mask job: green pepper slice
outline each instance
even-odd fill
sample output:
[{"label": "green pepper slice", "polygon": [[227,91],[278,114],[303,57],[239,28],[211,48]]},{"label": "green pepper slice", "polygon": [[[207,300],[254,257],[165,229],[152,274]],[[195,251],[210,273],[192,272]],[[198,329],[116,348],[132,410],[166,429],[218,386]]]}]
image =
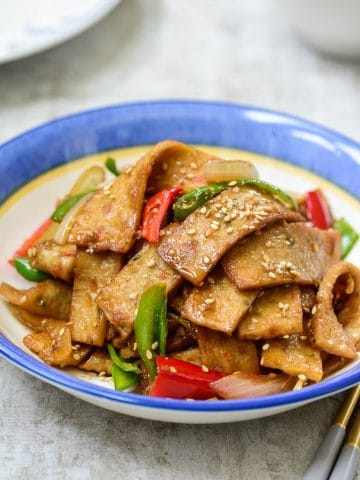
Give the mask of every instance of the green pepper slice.
[{"label": "green pepper slice", "polygon": [[135,363],[127,362],[120,358],[120,357],[116,352],[113,346],[109,343],[107,345],[107,349],[113,363],[114,364],[116,365],[121,369],[126,372],[134,372],[140,375],[141,371],[141,370]]},{"label": "green pepper slice", "polygon": [[117,168],[115,160],[111,157],[108,157],[105,162],[105,165],[108,170],[116,176],[119,176],[121,172]]},{"label": "green pepper slice", "polygon": [[156,316],[154,326],[154,339],[158,344],[156,350],[161,355],[165,356],[166,352],[166,343],[168,334],[167,315],[167,297],[166,288],[165,284],[159,284],[158,291],[158,303],[156,311]]},{"label": "green pepper slice", "polygon": [[334,223],[334,228],[340,232],[341,236],[341,251],[342,249],[341,257],[342,259],[346,258],[351,251],[355,245],[359,238],[359,235],[354,229],[344,218],[341,218]]},{"label": "green pepper slice", "polygon": [[71,208],[83,197],[89,193],[93,192],[95,190],[88,190],[88,191],[77,194],[68,198],[57,207],[53,213],[50,218],[55,222],[60,223]]},{"label": "green pepper slice", "polygon": [[149,287],[142,295],[135,321],[135,335],[138,352],[148,371],[150,380],[153,381],[157,370],[155,356],[155,352],[165,352],[167,333],[166,306],[166,285],[163,283],[158,283]]},{"label": "green pepper slice", "polygon": [[297,210],[297,205],[293,198],[281,189],[264,181],[257,179],[242,178],[231,182],[220,182],[197,188],[179,197],[174,206],[174,211],[175,215],[178,219],[183,220],[190,214],[203,205],[209,200],[225,190],[235,186],[241,186],[248,185],[256,187],[269,193],[276,199],[286,206],[290,207],[295,210]]},{"label": "green pepper slice", "polygon": [[118,365],[114,364],[112,366],[112,376],[114,381],[114,385],[116,390],[125,390],[136,384],[138,381],[138,375],[134,372],[127,372],[121,369]]},{"label": "green pepper slice", "polygon": [[30,281],[36,282],[40,282],[52,277],[48,274],[40,270],[32,268],[27,257],[13,257],[13,264],[20,275],[24,278]]}]

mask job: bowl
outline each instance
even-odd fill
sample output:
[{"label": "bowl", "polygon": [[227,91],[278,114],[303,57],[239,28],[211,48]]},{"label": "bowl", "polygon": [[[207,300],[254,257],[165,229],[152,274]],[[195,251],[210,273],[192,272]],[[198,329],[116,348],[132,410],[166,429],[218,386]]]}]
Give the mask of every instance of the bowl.
[{"label": "bowl", "polygon": [[345,58],[355,58],[360,56],[360,31],[358,27],[358,21],[360,14],[360,2],[356,0],[278,0],[282,10],[287,14],[295,28],[304,39],[323,52],[332,55]]},{"label": "bowl", "polygon": [[[2,232],[0,242],[0,278],[17,286],[26,285],[26,281],[19,278],[6,261],[21,242],[51,212],[54,202],[86,165],[104,161],[109,151],[120,162],[128,166],[153,144],[164,139],[172,139],[195,145],[228,158],[244,158],[254,162],[263,178],[290,190],[304,191],[318,186],[324,189],[333,207],[335,215],[346,215],[356,229],[360,230],[360,145],[340,134],[298,118],[260,108],[222,103],[187,101],[161,101],[154,102],[118,105],[81,113],[53,121],[27,132],[0,146],[0,227]],[[45,364],[30,352],[22,343],[26,328],[13,319],[2,301],[0,305],[0,355],[15,365],[34,376],[86,401],[113,411],[149,419],[185,423],[218,423],[254,419],[286,411],[346,389],[360,382],[360,366],[357,360],[327,379],[298,391],[251,399],[218,401],[185,401],[147,397],[131,393],[115,391],[109,383],[97,376],[78,372],[74,369],[60,370]],[[360,264],[360,246],[351,253],[350,261]]]}]

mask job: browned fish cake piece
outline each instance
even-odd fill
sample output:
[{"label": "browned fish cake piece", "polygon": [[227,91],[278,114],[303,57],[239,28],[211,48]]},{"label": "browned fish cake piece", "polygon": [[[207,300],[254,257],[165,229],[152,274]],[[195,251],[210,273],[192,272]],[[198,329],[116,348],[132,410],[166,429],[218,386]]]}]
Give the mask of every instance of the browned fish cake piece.
[{"label": "browned fish cake piece", "polygon": [[31,267],[37,269],[50,273],[53,277],[68,281],[72,281],[74,274],[75,259],[77,250],[76,246],[71,244],[59,245],[52,241],[46,241],[38,244],[29,250],[29,259]]},{"label": "browned fish cake piece", "polygon": [[82,370],[88,371],[92,371],[98,373],[104,372],[109,375],[111,375],[112,369],[112,361],[110,357],[106,351],[101,349],[96,349],[85,362],[77,366]]},{"label": "browned fish cake piece", "polygon": [[108,321],[99,310],[95,300],[98,291],[111,281],[120,270],[123,263],[122,255],[115,253],[90,253],[83,251],[79,251],[77,255],[75,269],[75,277],[74,281],[70,315],[71,331],[73,341],[98,346],[103,346],[108,326]]},{"label": "browned fish cake piece", "polygon": [[[126,253],[130,250],[135,241],[138,228],[140,223],[145,195],[147,187],[153,193],[162,189],[179,185],[185,189],[191,189],[197,185],[196,177],[200,173],[205,162],[215,158],[196,149],[174,141],[165,141],[158,144],[110,184],[96,191],[94,195],[88,200],[78,214],[70,233],[69,242],[81,246],[90,247],[97,251],[110,250],[115,252]],[[196,168],[192,169],[191,164],[196,165]]]},{"label": "browned fish cake piece", "polygon": [[287,286],[270,288],[263,291],[258,297],[245,317],[241,320],[237,331],[239,338],[256,340],[263,339],[269,339],[296,333],[302,333],[303,329],[303,316],[299,288],[293,284]]},{"label": "browned fish cake piece", "polygon": [[267,367],[281,370],[291,376],[305,375],[306,378],[317,382],[322,379],[323,372],[320,351],[311,346],[308,339],[302,339],[298,333],[286,338],[270,340],[263,346],[261,361],[261,365]]},{"label": "browned fish cake piece", "polygon": [[198,341],[201,358],[203,364],[210,369],[216,370],[228,373],[239,371],[251,373],[259,373],[259,364],[255,342],[251,341],[241,340],[235,337],[203,327],[199,327],[198,332]]},{"label": "browned fish cake piece", "polygon": [[234,187],[224,191],[190,214],[182,223],[172,230],[171,234],[163,237],[158,250],[159,254],[166,262],[194,285],[199,286],[206,276],[214,267],[223,254],[241,239],[271,223],[279,220],[302,221],[303,217],[299,214],[288,209],[269,195],[262,193],[250,187]]},{"label": "browned fish cake piece", "polygon": [[16,305],[33,314],[60,320],[67,320],[69,316],[71,303],[72,289],[70,285],[54,280],[49,279],[39,283],[35,286],[27,290],[17,289],[5,283],[0,283],[0,296],[12,304]]},{"label": "browned fish cake piece", "polygon": [[105,314],[107,318],[117,329],[123,339],[127,339],[134,329],[135,313],[140,301],[141,295],[146,288],[157,282],[165,282],[169,294],[180,284],[182,280],[181,276],[167,265],[157,253],[154,245],[145,243],[141,250],[128,262],[116,277],[110,283],[99,292],[96,302]]},{"label": "browned fish cake piece", "polygon": [[[360,272],[356,267],[346,262],[339,262],[332,267],[324,277],[319,287],[317,295],[317,302],[312,312],[311,325],[311,329],[315,345],[321,350],[331,354],[351,359],[356,358],[356,348],[353,336],[353,330],[356,325],[359,326],[360,306],[360,299],[359,295],[360,283]],[[334,297],[336,284],[342,278],[351,283],[344,288],[349,291],[344,293],[349,296],[345,305],[340,311],[338,315],[334,310]]]},{"label": "browned fish cake piece", "polygon": [[273,225],[261,231],[259,235],[253,235],[242,242],[237,243],[222,259],[222,264],[226,273],[239,289],[251,289],[282,285],[289,283],[301,285],[319,285],[323,277],[330,267],[340,259],[340,236],[338,232],[321,230],[307,226],[303,223],[294,223],[287,225],[281,224]]},{"label": "browned fish cake piece", "polygon": [[193,288],[191,293],[186,300],[182,310],[182,315],[195,324],[226,333],[230,334],[235,330],[241,319],[246,313],[257,296],[258,291],[241,292],[229,279],[225,274],[221,266],[218,266],[207,279],[202,286]]},{"label": "browned fish cake piece", "polygon": [[148,182],[148,193],[152,194],[158,191],[176,186],[181,186],[185,192],[190,191],[206,183],[203,174],[203,168],[206,163],[215,160],[219,160],[219,158],[185,144],[173,141],[165,141],[157,145],[162,147],[157,157],[156,163]]}]

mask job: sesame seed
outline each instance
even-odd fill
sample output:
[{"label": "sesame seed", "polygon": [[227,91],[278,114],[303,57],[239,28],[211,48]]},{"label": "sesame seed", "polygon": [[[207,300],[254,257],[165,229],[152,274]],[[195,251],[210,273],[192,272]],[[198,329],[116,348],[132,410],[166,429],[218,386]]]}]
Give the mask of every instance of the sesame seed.
[{"label": "sesame seed", "polygon": [[299,374],[298,377],[298,379],[302,381],[306,381],[307,379],[306,375],[302,374]]},{"label": "sesame seed", "polygon": [[226,215],[224,218],[224,222],[226,222],[227,223],[231,221],[231,216],[230,215]]},{"label": "sesame seed", "polygon": [[98,374],[99,377],[102,377],[106,375],[106,372],[104,371],[100,371]]},{"label": "sesame seed", "polygon": [[209,373],[209,368],[207,366],[203,365],[201,367],[202,371],[207,373],[208,371]]},{"label": "sesame seed", "polygon": [[36,255],[37,251],[35,247],[28,249],[28,256],[30,257],[34,257]]},{"label": "sesame seed", "polygon": [[191,162],[190,167],[193,169],[197,169],[197,164],[195,162]]},{"label": "sesame seed", "polygon": [[214,230],[219,230],[219,225],[212,223],[211,222],[210,227]]},{"label": "sesame seed", "polygon": [[47,319],[45,319],[41,321],[41,325],[43,326],[47,324]]},{"label": "sesame seed", "polygon": [[268,272],[268,276],[274,279],[276,278],[276,274],[273,272]]},{"label": "sesame seed", "polygon": [[283,335],[283,339],[288,339],[289,337],[289,335]]},{"label": "sesame seed", "polygon": [[168,255],[170,256],[174,256],[176,252],[175,251],[172,247],[170,250],[169,248]]},{"label": "sesame seed", "polygon": [[261,358],[260,363],[261,366],[265,365],[264,364],[264,360],[265,359]]},{"label": "sesame seed", "polygon": [[270,345],[267,343],[262,346],[262,350],[266,351],[267,350],[269,349]]},{"label": "sesame seed", "polygon": [[137,342],[134,342],[133,349],[133,351],[136,351],[137,347]]},{"label": "sesame seed", "polygon": [[205,233],[205,236],[206,238],[210,236],[212,232],[211,229],[207,229]]},{"label": "sesame seed", "polygon": [[215,281],[213,277],[209,276],[207,279],[208,283],[213,284],[215,284]]},{"label": "sesame seed", "polygon": [[150,259],[147,263],[147,267],[151,268],[155,266],[156,264],[155,260],[154,259]]},{"label": "sesame seed", "polygon": [[27,298],[27,297],[28,296],[24,295],[20,297],[19,302],[22,303],[26,302]]},{"label": "sesame seed", "polygon": [[55,346],[56,341],[54,338],[51,343],[52,346]]},{"label": "sesame seed", "polygon": [[125,174],[129,174],[132,170],[132,167],[130,167],[124,171]]},{"label": "sesame seed", "polygon": [[146,351],[146,355],[147,359],[151,360],[153,357],[153,356],[152,352],[148,349]]},{"label": "sesame seed", "polygon": [[152,350],[154,350],[158,347],[158,343],[156,340],[151,346]]},{"label": "sesame seed", "polygon": [[265,243],[266,247],[271,247],[272,246],[272,242],[269,240]]},{"label": "sesame seed", "polygon": [[132,292],[134,293],[129,294],[129,298],[131,299],[135,299],[137,297],[137,293],[136,292]]},{"label": "sesame seed", "polygon": [[221,219],[223,216],[224,215],[220,212],[216,212],[215,215],[216,218]]},{"label": "sesame seed", "polygon": [[235,193],[239,193],[240,192],[240,188],[237,186],[236,185],[233,189],[233,190]]},{"label": "sesame seed", "polygon": [[206,212],[206,207],[202,207],[200,210],[201,215],[202,214],[205,214]]},{"label": "sesame seed", "polygon": [[317,306],[315,304],[312,308],[311,313],[314,314],[315,314],[317,310]]},{"label": "sesame seed", "polygon": [[203,263],[205,264],[209,264],[210,262],[210,261],[209,257],[205,256],[203,258]]},{"label": "sesame seed", "polygon": [[196,229],[192,228],[188,230],[187,229],[187,234],[190,235],[195,235],[196,233]]},{"label": "sesame seed", "polygon": [[279,302],[278,305],[280,309],[283,309],[284,308],[284,304],[281,302]]},{"label": "sesame seed", "polygon": [[76,360],[80,360],[81,357],[79,353],[75,353],[74,355],[73,353],[73,358]]},{"label": "sesame seed", "polygon": [[211,223],[215,225],[219,226],[220,224],[218,221],[214,220],[213,219]]},{"label": "sesame seed", "polygon": [[215,299],[211,298],[206,298],[204,302],[208,305],[215,303]]},{"label": "sesame seed", "polygon": [[187,173],[186,176],[186,178],[190,179],[194,178],[194,174],[192,173]]},{"label": "sesame seed", "polygon": [[61,328],[59,332],[59,336],[60,336],[64,335],[65,331],[65,328]]},{"label": "sesame seed", "polygon": [[226,233],[228,234],[231,234],[233,231],[233,227],[229,227],[226,229]]},{"label": "sesame seed", "polygon": [[305,335],[301,335],[300,338],[302,340],[306,340],[307,338],[307,336]]},{"label": "sesame seed", "polygon": [[181,168],[180,171],[181,175],[182,174],[186,173],[186,169],[185,168]]},{"label": "sesame seed", "polygon": [[171,373],[177,373],[177,369],[173,366],[170,366],[169,369]]},{"label": "sesame seed", "polygon": [[230,181],[228,184],[229,187],[233,187],[237,185],[237,182],[235,181]]}]

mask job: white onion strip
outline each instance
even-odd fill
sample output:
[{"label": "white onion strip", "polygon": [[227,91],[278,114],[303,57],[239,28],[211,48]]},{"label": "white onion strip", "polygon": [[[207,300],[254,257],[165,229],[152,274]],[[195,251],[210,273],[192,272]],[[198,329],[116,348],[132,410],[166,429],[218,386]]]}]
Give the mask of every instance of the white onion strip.
[{"label": "white onion strip", "polygon": [[255,166],[251,163],[247,161],[239,160],[220,160],[209,162],[204,165],[204,176],[207,182],[229,181],[236,180],[240,178],[259,178],[259,174]]},{"label": "white onion strip", "polygon": [[83,206],[89,199],[94,193],[89,193],[80,199],[67,213],[59,225],[57,230],[54,236],[54,240],[56,244],[62,245],[66,244],[72,227],[74,223],[76,217],[78,213]]},{"label": "white onion strip", "polygon": [[94,190],[98,188],[104,182],[106,177],[105,172],[103,168],[99,166],[93,166],[84,171],[78,178],[70,191],[68,196],[70,197],[90,190]]},{"label": "white onion strip", "polygon": [[285,391],[288,389],[289,376],[285,375],[272,376],[266,375],[258,375],[240,372],[237,372],[209,384],[216,394],[225,399],[250,398],[261,396],[271,395]]}]

